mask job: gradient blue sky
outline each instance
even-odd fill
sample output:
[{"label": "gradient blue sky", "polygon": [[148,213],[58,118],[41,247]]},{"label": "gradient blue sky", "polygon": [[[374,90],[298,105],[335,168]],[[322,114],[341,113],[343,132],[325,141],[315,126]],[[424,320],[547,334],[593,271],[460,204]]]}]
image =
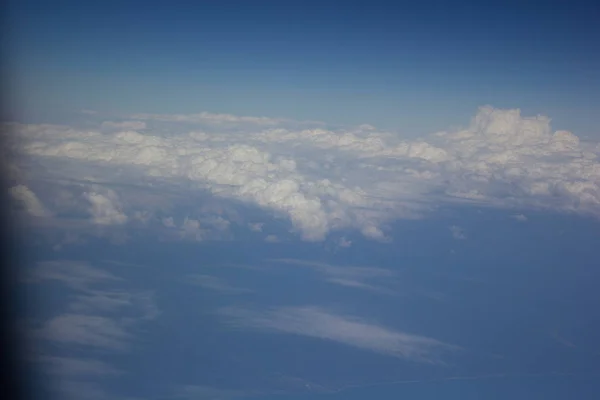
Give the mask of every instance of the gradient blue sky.
[{"label": "gradient blue sky", "polygon": [[526,114],[551,115],[556,129],[569,129],[582,138],[594,134],[594,116],[600,104],[599,10],[587,2],[511,2],[426,1],[412,2],[252,1],[101,1],[13,1],[8,14],[11,29],[8,54],[15,116],[30,120],[63,120],[82,108],[117,113],[147,112],[162,113],[187,113],[204,111],[317,120],[338,124],[367,123],[413,136],[463,124],[478,106],[488,104],[501,108],[520,108]]}]

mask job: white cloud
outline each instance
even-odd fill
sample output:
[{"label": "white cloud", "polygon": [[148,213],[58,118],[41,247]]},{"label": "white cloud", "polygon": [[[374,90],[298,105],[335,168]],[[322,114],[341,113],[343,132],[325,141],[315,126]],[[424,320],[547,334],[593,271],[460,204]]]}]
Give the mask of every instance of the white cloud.
[{"label": "white cloud", "polygon": [[276,235],[268,235],[265,237],[265,241],[269,243],[277,243],[281,241]]},{"label": "white cloud", "polygon": [[231,308],[221,309],[220,314],[225,320],[234,326],[243,328],[260,330],[268,332],[285,333],[328,340],[390,356],[421,362],[438,362],[442,351],[456,349],[456,348],[431,338],[396,331],[364,321],[356,317],[351,316],[337,315],[315,307],[286,307],[272,309],[265,311],[254,311],[245,309]]},{"label": "white cloud", "polygon": [[343,248],[347,248],[351,246],[352,245],[352,241],[348,240],[344,237],[343,237],[338,240],[338,245]]},{"label": "white cloud", "polygon": [[186,217],[182,223],[181,228],[181,237],[201,241],[203,238],[203,232],[201,228],[198,220]]},{"label": "white cloud", "polygon": [[222,217],[220,216],[213,216],[205,219],[204,222],[209,225],[213,227],[217,230],[223,232],[228,230],[230,226],[230,222]]},{"label": "white cloud", "polygon": [[175,226],[175,225],[174,221],[172,217],[167,217],[169,218],[164,218],[163,217],[162,222],[165,227],[174,228]]},{"label": "white cloud", "polygon": [[[502,110],[483,106],[466,129],[452,132],[442,132],[419,140],[407,141],[367,125],[343,130],[283,128],[278,119],[203,113],[194,115],[138,115],[133,119],[163,122],[200,122],[222,127],[216,130],[164,133],[148,129],[143,134],[129,130],[107,134],[100,131],[82,131],[64,126],[11,124],[23,140],[17,149],[28,156],[60,161],[68,166],[60,172],[77,178],[80,166],[93,167],[95,171],[106,171],[104,179],[149,186],[159,184],[194,191],[207,191],[217,198],[253,205],[289,219],[304,240],[323,240],[329,232],[355,229],[370,239],[388,241],[387,223],[396,219],[421,217],[440,204],[461,202],[486,204],[497,207],[570,211],[600,216],[600,164],[597,159],[600,147],[580,140],[567,131],[552,132],[547,117],[521,117],[519,110]],[[93,192],[88,194],[95,220],[99,223],[125,223],[127,218],[109,195]],[[225,129],[232,124],[245,124],[248,129],[242,133]]]},{"label": "white cloud", "polygon": [[152,217],[151,213],[149,211],[145,210],[135,210],[133,214],[133,219],[139,221],[143,223],[147,223]]},{"label": "white cloud", "polygon": [[461,227],[457,226],[452,226],[449,228],[454,239],[461,240],[467,239],[463,229]]},{"label": "white cloud", "polygon": [[385,278],[389,278],[395,276],[394,272],[389,270],[377,267],[350,266],[348,265],[334,265],[322,262],[294,259],[272,259],[267,261],[279,264],[286,264],[307,267],[328,275],[338,277],[349,277],[372,278],[380,277]]},{"label": "white cloud", "polygon": [[265,223],[249,223],[248,225],[250,230],[256,232],[262,232],[262,231],[264,224]]},{"label": "white cloud", "polygon": [[93,315],[73,314],[65,314],[54,318],[47,322],[39,332],[40,337],[54,341],[66,343],[118,350],[122,350],[126,347],[126,343],[132,336],[116,321],[110,318]]},{"label": "white cloud", "polygon": [[83,194],[84,198],[88,200],[90,204],[90,208],[89,211],[92,217],[94,223],[102,225],[124,224],[128,219],[126,215],[122,212],[118,198],[115,192],[109,189],[104,189],[106,193],[104,194],[93,192],[86,192]]},{"label": "white cloud", "polygon": [[525,215],[521,214],[516,214],[512,216],[514,219],[520,222],[526,222],[528,219]]},{"label": "white cloud", "polygon": [[50,216],[50,213],[37,197],[27,186],[21,184],[10,188],[9,192],[12,197],[19,202],[24,206],[27,213],[33,216],[40,217]]},{"label": "white cloud", "polygon": [[48,261],[40,262],[31,270],[26,278],[27,282],[39,282],[47,280],[51,280],[60,282],[73,289],[82,290],[86,290],[92,285],[98,283],[119,281],[121,279],[106,271],[94,267],[85,262],[66,260],[60,260],[58,261]]},{"label": "white cloud", "polygon": [[359,280],[350,279],[344,278],[328,278],[327,281],[334,284],[351,288],[365,290],[381,294],[393,295],[396,293],[389,289],[378,286],[372,285]]},{"label": "white cloud", "polygon": [[182,224],[182,228],[184,231],[193,232],[197,231],[201,228],[200,227],[199,221],[186,217],[183,222]]},{"label": "white cloud", "polygon": [[75,299],[69,304],[69,310],[78,313],[112,314],[119,311],[125,311],[129,313],[133,311],[137,314],[139,320],[154,320],[160,313],[154,303],[152,294],[147,292],[136,292],[111,289],[113,290],[88,290],[78,295],[72,297]]}]

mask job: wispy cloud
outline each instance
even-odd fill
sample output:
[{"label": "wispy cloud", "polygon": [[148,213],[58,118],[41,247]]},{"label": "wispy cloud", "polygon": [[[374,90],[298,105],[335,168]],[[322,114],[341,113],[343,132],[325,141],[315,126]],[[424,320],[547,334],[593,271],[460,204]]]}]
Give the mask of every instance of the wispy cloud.
[{"label": "wispy cloud", "polygon": [[328,278],[327,281],[333,284],[346,287],[365,290],[370,291],[377,293],[389,295],[394,295],[397,293],[392,290],[382,287],[370,284],[365,283],[359,280],[348,279],[342,278]]},{"label": "wispy cloud", "polygon": [[110,314],[121,311],[135,311],[137,315],[136,319],[150,321],[159,316],[160,312],[154,302],[152,292],[146,291],[131,291],[120,289],[109,289],[107,290],[88,290],[73,297],[74,300],[70,303],[69,308],[71,311],[81,313],[81,312],[103,314]]},{"label": "wispy cloud", "polygon": [[102,282],[120,281],[121,279],[107,271],[92,266],[87,262],[71,260],[60,260],[58,261],[49,261],[39,262],[29,273],[25,279],[30,282],[39,282],[47,280],[51,280],[58,281],[73,289],[81,290],[87,290],[90,285]]},{"label": "wispy cloud", "polygon": [[126,348],[127,341],[131,339],[132,335],[116,320],[110,318],[92,315],[74,314],[65,314],[54,318],[44,324],[44,326],[36,333],[39,337],[53,341],[116,350],[122,350]]},{"label": "wispy cloud", "polygon": [[377,267],[344,266],[335,265],[322,262],[315,261],[283,258],[285,259],[268,259],[269,262],[293,265],[308,267],[328,275],[339,277],[348,276],[365,278],[380,277],[391,277],[395,276],[394,272],[389,270]]},{"label": "wispy cloud", "polygon": [[334,284],[351,288],[366,290],[382,294],[392,295],[396,294],[394,291],[384,286],[381,281],[390,282],[390,278],[394,278],[397,275],[392,271],[385,269],[374,267],[340,266],[321,262],[293,259],[270,259],[269,262],[281,265],[292,265],[302,267],[309,268],[324,276],[327,282]]},{"label": "wispy cloud", "polygon": [[219,292],[225,294],[236,294],[251,293],[252,291],[245,288],[241,288],[230,285],[219,278],[214,276],[199,274],[193,274],[185,277],[185,282],[189,284],[195,285],[203,288]]},{"label": "wispy cloud", "polygon": [[31,215],[37,217],[46,217],[52,215],[49,211],[42,203],[34,192],[30,190],[27,186],[20,184],[10,188],[9,192],[13,199],[20,203],[24,207],[26,212]]},{"label": "wispy cloud", "polygon": [[553,331],[551,337],[561,344],[567,347],[573,348],[577,348],[577,346],[571,341],[562,336],[557,332],[559,331]]},{"label": "wispy cloud", "polygon": [[393,330],[379,325],[373,324],[356,317],[343,315],[337,315],[317,307],[283,307],[260,311],[237,308],[224,308],[219,311],[220,315],[230,324],[236,327],[278,333],[285,333],[328,340],[386,355],[418,362],[433,363],[440,362],[440,357],[444,351],[458,350],[458,348],[431,338],[415,335]]},{"label": "wispy cloud", "polygon": [[94,359],[84,358],[56,357],[54,356],[42,356],[36,360],[46,365],[46,372],[63,376],[94,376],[119,375],[124,372],[106,363]]},{"label": "wispy cloud", "polygon": [[[160,314],[151,292],[133,290],[117,286],[125,284],[124,280],[107,271],[92,266],[85,262],[64,260],[39,262],[26,278],[27,283],[41,283],[45,281],[55,281],[60,282],[73,291],[69,295],[70,300],[62,314],[50,319],[33,331],[34,336],[51,341],[114,350],[125,350],[134,335],[133,329],[141,323],[153,320]],[[122,317],[124,311],[127,316]]]}]

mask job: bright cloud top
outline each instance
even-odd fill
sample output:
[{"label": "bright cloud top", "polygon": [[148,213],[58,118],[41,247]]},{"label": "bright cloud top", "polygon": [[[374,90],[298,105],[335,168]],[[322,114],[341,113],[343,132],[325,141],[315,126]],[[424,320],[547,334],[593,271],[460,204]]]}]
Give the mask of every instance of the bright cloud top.
[{"label": "bright cloud top", "polygon": [[[304,240],[323,240],[331,231],[355,229],[370,239],[387,240],[386,223],[401,218],[415,218],[446,202],[469,202],[507,208],[538,208],[600,215],[600,164],[597,159],[600,148],[597,144],[581,143],[575,135],[566,131],[552,132],[549,119],[545,117],[523,117],[518,110],[503,110],[482,106],[468,128],[454,132],[441,132],[422,140],[407,141],[368,125],[342,130],[292,128],[278,120],[204,113],[193,115],[131,115],[124,123],[110,122],[112,133],[101,129],[85,131],[63,126],[11,124],[19,143],[15,147],[18,152],[38,159],[59,161],[70,166],[60,171],[64,175],[76,176],[81,166],[94,167],[119,168],[119,176],[109,171],[102,177],[105,184],[125,181],[130,173],[129,183],[148,186],[156,182],[198,191],[208,191],[214,196],[256,206],[288,218]],[[127,217],[118,205],[117,196],[90,192],[86,196],[91,206],[91,214],[97,223],[126,223]],[[15,195],[28,204],[32,214],[40,214],[43,206],[35,203],[22,188]],[[237,123],[237,129],[211,132],[210,124]],[[207,129],[188,131],[189,126],[180,123],[209,122]],[[152,128],[156,121],[172,125],[172,131]],[[144,133],[131,129],[144,127]]]}]

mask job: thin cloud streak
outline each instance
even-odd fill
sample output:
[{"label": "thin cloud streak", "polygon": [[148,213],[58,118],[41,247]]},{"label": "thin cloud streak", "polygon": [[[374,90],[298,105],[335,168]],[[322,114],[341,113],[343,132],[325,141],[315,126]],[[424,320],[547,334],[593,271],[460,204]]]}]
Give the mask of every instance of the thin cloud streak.
[{"label": "thin cloud streak", "polygon": [[236,327],[275,333],[285,333],[327,340],[388,356],[424,363],[440,363],[442,353],[460,348],[427,337],[396,331],[370,323],[353,316],[337,315],[317,307],[282,307],[259,311],[237,308],[223,308],[219,310],[219,315],[230,325]]},{"label": "thin cloud streak", "polygon": [[309,268],[324,276],[326,281],[333,284],[350,288],[365,290],[380,294],[391,295],[399,294],[393,290],[375,283],[372,281],[385,280],[388,284],[390,280],[396,276],[394,272],[386,269],[375,267],[339,266],[321,262],[292,259],[268,259],[268,263],[290,265]]}]

